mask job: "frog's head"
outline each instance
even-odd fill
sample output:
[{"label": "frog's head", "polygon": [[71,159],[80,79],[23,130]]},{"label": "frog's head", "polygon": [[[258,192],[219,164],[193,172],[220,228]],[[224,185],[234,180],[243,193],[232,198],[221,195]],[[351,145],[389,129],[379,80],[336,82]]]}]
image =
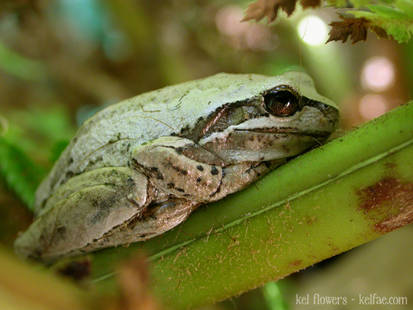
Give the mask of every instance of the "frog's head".
[{"label": "frog's head", "polygon": [[197,135],[198,144],[213,152],[228,163],[251,161],[265,161],[279,159],[294,156],[312,147],[323,143],[336,127],[338,119],[338,108],[332,101],[318,94],[310,77],[304,73],[298,72],[289,72],[281,76],[275,77],[269,77],[259,82],[260,87],[251,87],[254,93],[244,100],[234,102],[223,105],[206,119]]}]

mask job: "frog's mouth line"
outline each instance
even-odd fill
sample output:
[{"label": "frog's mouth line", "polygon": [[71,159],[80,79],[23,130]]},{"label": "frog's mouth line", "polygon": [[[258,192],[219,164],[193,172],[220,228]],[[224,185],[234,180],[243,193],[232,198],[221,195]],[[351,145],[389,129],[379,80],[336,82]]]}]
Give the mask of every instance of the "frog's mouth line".
[{"label": "frog's mouth line", "polygon": [[295,130],[292,128],[259,128],[255,129],[236,129],[233,131],[244,132],[256,133],[273,134],[288,134],[306,136],[325,138],[327,138],[331,133],[332,132],[324,131],[299,131]]}]

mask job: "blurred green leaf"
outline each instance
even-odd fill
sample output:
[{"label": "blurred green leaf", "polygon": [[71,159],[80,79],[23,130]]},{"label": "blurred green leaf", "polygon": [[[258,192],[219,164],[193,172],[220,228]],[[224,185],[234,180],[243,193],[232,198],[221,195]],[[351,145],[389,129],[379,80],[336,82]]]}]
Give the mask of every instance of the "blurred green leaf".
[{"label": "blurred green leaf", "polygon": [[7,129],[4,133],[4,138],[12,144],[17,146],[34,162],[49,169],[59,150],[74,134],[75,130],[69,118],[68,113],[61,105],[55,105],[49,106],[46,105],[30,107],[23,109],[8,111]]},{"label": "blurred green leaf", "polygon": [[413,18],[413,2],[409,0],[396,0],[395,6],[405,13],[408,17]]},{"label": "blurred green leaf", "polygon": [[45,81],[47,76],[45,68],[41,63],[24,57],[13,51],[0,42],[0,69],[16,77],[32,81]]},{"label": "blurred green leaf", "polygon": [[395,8],[383,5],[368,5],[367,8],[368,8],[373,12],[377,14],[383,18],[396,19],[403,19],[406,17],[405,13]]},{"label": "blurred green leaf", "polygon": [[71,140],[60,140],[55,143],[52,148],[50,158],[50,162],[53,163],[57,161],[61,154],[68,145],[70,141]]},{"label": "blurred green leaf", "polygon": [[34,202],[34,194],[38,185],[45,174],[44,170],[34,164],[30,158],[24,154],[24,153],[18,146],[13,144],[2,137],[0,137],[0,176],[8,187],[15,192],[20,199],[31,209]]},{"label": "blurred green leaf", "polygon": [[268,282],[268,283],[264,285],[262,289],[264,297],[267,303],[270,310],[287,310],[288,308],[287,304],[283,298],[280,288],[276,282]]}]

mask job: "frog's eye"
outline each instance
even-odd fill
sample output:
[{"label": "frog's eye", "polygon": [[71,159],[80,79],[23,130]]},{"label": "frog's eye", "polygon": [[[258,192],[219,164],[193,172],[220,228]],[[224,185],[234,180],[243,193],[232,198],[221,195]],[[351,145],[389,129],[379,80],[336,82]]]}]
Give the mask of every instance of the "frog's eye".
[{"label": "frog's eye", "polygon": [[287,90],[274,90],[264,95],[264,102],[266,110],[270,113],[275,116],[282,117],[290,116],[294,114],[299,108],[299,104],[297,96],[291,92]]}]

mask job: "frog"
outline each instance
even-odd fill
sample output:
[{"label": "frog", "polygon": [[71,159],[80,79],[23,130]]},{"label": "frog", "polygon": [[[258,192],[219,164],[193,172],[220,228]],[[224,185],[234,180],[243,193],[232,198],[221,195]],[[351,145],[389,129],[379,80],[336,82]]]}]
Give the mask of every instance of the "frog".
[{"label": "frog", "polygon": [[51,262],[63,257],[89,253],[103,248],[120,246],[147,240],[170,230],[186,220],[199,206],[211,203],[243,189],[292,158],[325,142],[337,126],[340,111],[334,102],[318,93],[311,77],[303,72],[290,71],[279,75],[221,73],[208,77],[148,92],[107,107],[83,123],[48,175],[37,189],[34,207],[35,221],[15,240],[15,251],[19,256],[44,262]]}]

